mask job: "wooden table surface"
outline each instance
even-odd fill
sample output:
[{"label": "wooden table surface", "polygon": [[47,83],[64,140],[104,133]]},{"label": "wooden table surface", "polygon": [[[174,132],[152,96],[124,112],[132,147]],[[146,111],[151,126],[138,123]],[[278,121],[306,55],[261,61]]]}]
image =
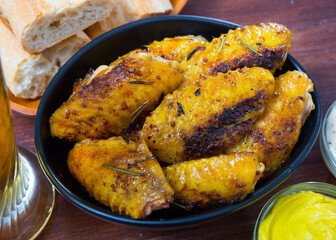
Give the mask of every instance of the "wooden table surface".
[{"label": "wooden table surface", "polygon": [[[336,0],[330,0],[205,0],[190,0],[180,14],[207,16],[230,21],[243,25],[247,25],[262,22],[274,21],[285,25],[292,30],[294,41],[293,47],[290,53],[299,61],[309,74],[317,88],[320,95],[324,113],[336,97]],[[251,239],[255,222],[259,212],[268,199],[279,190],[290,185],[302,182],[311,181],[327,182],[336,185],[336,180],[326,166],[322,158],[318,141],[317,141],[308,156],[292,176],[279,187],[261,200],[237,212],[224,216],[213,222],[180,230],[166,231],[153,231],[137,230],[105,222],[90,215],[78,209],[57,193],[53,213],[48,223],[37,239],[162,239]],[[34,119],[25,117],[13,112],[14,124],[18,143],[34,151]]]}]

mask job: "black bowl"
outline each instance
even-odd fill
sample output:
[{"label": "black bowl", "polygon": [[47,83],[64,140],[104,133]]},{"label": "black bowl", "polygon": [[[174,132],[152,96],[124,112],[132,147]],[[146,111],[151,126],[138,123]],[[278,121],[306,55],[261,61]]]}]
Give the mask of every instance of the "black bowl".
[{"label": "black bowl", "polygon": [[[214,37],[218,37],[221,33],[225,33],[230,29],[234,29],[241,26],[236,24],[220,20],[195,16],[162,16],[138,21],[122,26],[103,35],[90,43],[82,49],[65,64],[50,83],[42,98],[37,112],[35,128],[35,138],[36,150],[42,167],[47,176],[59,193],[76,206],[93,215],[105,220],[130,226],[156,228],[165,227],[176,228],[200,223],[243,208],[263,197],[289,177],[309,153],[318,135],[321,122],[321,105],[317,90],[314,87],[313,100],[316,107],[303,127],[300,137],[290,157],[284,165],[269,178],[257,184],[254,193],[248,195],[246,199],[238,203],[223,205],[216,208],[194,211],[188,211],[175,207],[157,211],[147,218],[142,220],[138,220],[112,212],[108,208],[90,197],[88,193],[69,173],[66,162],[68,151],[73,147],[73,143],[51,137],[49,129],[49,119],[52,114],[71,94],[74,81],[84,76],[90,68],[94,69],[102,64],[108,64],[118,57],[132,50],[155,40],[160,40],[164,38],[190,34],[203,36],[210,40]],[[305,71],[292,56],[288,55],[287,60],[280,73],[290,70]]]}]

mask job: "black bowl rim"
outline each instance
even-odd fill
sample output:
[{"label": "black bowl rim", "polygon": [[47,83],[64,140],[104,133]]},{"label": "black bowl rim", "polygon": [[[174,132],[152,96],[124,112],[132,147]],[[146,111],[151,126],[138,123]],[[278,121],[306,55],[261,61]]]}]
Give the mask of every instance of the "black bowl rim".
[{"label": "black bowl rim", "polygon": [[[43,151],[41,139],[37,136],[41,136],[40,126],[42,118],[41,115],[44,108],[46,108],[45,101],[64,71],[80,58],[89,50],[114,35],[133,27],[155,22],[176,21],[186,21],[205,22],[225,25],[226,27],[233,28],[241,27],[241,25],[226,21],[207,17],[188,15],[175,15],[173,16],[161,16],[141,20],[124,25],[108,32],[97,38],[88,44],[73,56],[59,71],[55,76],[50,83],[41,99],[38,109],[35,121],[35,146],[39,161],[44,173],[60,194],[76,206],[88,213],[94,216],[110,222],[119,223],[123,225],[143,227],[174,227],[198,224],[207,220],[212,220],[223,215],[236,211],[253,203],[265,196],[277,187],[287,179],[302,162],[306,157],[315,143],[320,129],[322,118],[322,109],[319,95],[314,84],[315,106],[315,111],[317,111],[317,122],[311,132],[309,143],[305,146],[303,150],[295,160],[280,174],[268,184],[260,188],[253,193],[253,196],[246,200],[231,205],[227,205],[223,208],[219,208],[189,216],[174,218],[167,220],[138,220],[103,209],[85,201],[70,192],[57,178],[53,173],[49,166],[45,161],[45,156]],[[286,61],[290,61],[298,71],[306,72],[300,64],[289,54]]]}]

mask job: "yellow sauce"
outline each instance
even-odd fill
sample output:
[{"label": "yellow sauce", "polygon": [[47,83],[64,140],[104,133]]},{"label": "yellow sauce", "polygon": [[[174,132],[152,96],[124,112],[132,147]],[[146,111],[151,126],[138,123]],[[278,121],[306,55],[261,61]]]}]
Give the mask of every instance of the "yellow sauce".
[{"label": "yellow sauce", "polygon": [[277,240],[306,239],[313,240],[317,239],[326,240],[336,239],[336,200],[310,191],[303,191],[297,193],[280,197],[274,205],[271,211],[262,222],[259,229],[259,240]]}]

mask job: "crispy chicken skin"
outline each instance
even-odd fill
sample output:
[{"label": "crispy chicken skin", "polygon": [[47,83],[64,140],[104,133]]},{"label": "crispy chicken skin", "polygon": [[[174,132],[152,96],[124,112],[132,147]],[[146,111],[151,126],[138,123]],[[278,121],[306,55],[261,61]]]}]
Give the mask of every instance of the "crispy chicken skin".
[{"label": "crispy chicken skin", "polygon": [[[161,57],[168,60],[181,61],[187,59],[188,55],[197,47],[201,47],[208,42],[204,37],[198,36],[186,35],[188,36],[179,36],[171,38],[165,38],[160,41],[153,41],[151,44],[141,47],[140,51],[149,52],[156,56]],[[138,51],[140,50],[135,50]]]},{"label": "crispy chicken skin", "polygon": [[264,169],[264,165],[258,161],[255,155],[251,153],[241,153],[215,156],[215,157],[199,159],[175,164],[169,166],[164,169],[164,173],[169,183],[174,190],[174,200],[188,206],[198,206],[205,207],[210,204],[219,203],[223,202],[228,203],[242,200],[248,194],[254,191],[254,187],[258,180],[261,176]]},{"label": "crispy chicken skin", "polygon": [[[94,198],[112,209],[112,211],[127,215],[137,219],[150,215],[152,211],[163,208],[167,208],[172,200],[173,190],[169,185],[163,173],[162,169],[155,158],[149,151],[144,142],[133,142],[127,143],[122,137],[112,137],[106,140],[91,140],[87,139],[75,144],[75,147],[69,152],[68,159],[68,166],[71,173],[86,189]],[[144,173],[146,176],[136,176],[111,169],[101,165],[105,164],[139,173]]]},{"label": "crispy chicken skin", "polygon": [[[109,65],[103,65],[76,82],[71,97],[49,118],[51,136],[71,141],[79,141],[69,153],[67,161],[69,170],[74,177],[96,200],[109,207],[115,212],[139,219],[149,216],[153,211],[168,207],[173,200],[189,207],[204,207],[240,201],[253,192],[257,182],[269,176],[285,162],[298,140],[301,128],[315,106],[312,99],[313,84],[305,73],[297,71],[288,72],[281,75],[275,80],[273,75],[277,69],[281,69],[292,46],[291,31],[281,24],[273,23],[262,23],[231,30],[209,41],[200,36],[179,36],[152,42],[121,56]],[[157,160],[162,161],[162,168]]]},{"label": "crispy chicken skin", "polygon": [[148,111],[153,110],[158,103],[162,94],[166,94],[171,92],[178,87],[182,80],[182,77],[178,69],[177,62],[164,60],[149,53],[138,53],[134,52],[126,55],[109,66],[101,66],[95,71],[91,77],[88,77],[78,83],[69,99],[51,116],[50,121],[51,135],[71,141],[75,141],[82,140],[86,138],[105,138],[109,137],[113,134],[118,134],[125,128],[129,126],[141,106],[145,106],[144,111]]},{"label": "crispy chicken skin", "polygon": [[[186,82],[190,81],[193,82],[200,80],[209,76],[213,76],[220,72],[224,73],[230,70],[246,67],[262,67],[268,69],[273,73],[278,68],[282,66],[286,59],[287,53],[292,46],[292,42],[291,31],[284,26],[276,23],[263,23],[255,25],[247,26],[233,30],[229,30],[228,34],[223,34],[218,38],[214,38],[210,43],[206,44],[202,47],[195,48],[187,60],[181,63],[181,67],[185,72]],[[247,47],[244,43],[251,47],[258,52],[260,56]]]},{"label": "crispy chicken skin", "polygon": [[214,77],[209,77],[198,85],[190,84],[166,96],[159,106],[152,112],[151,116],[147,117],[142,132],[143,137],[147,143],[150,150],[160,161],[171,163],[213,155],[215,151],[232,145],[249,132],[253,124],[262,113],[270,97],[274,95],[274,77],[268,70],[256,67],[254,68],[244,68],[240,70],[230,71],[225,74],[221,73]]},{"label": "crispy chicken skin", "polygon": [[313,91],[313,85],[311,81],[305,73],[296,71],[292,71],[279,76],[276,80],[274,97],[270,101],[264,112],[263,116],[259,118],[255,125],[254,131],[247,135],[246,139],[231,147],[225,150],[229,153],[233,152],[248,151],[254,152],[258,155],[259,161],[263,162],[265,166],[264,178],[268,176],[276,170],[289,156],[298,139],[302,125],[309,114],[314,108],[309,92]]}]

